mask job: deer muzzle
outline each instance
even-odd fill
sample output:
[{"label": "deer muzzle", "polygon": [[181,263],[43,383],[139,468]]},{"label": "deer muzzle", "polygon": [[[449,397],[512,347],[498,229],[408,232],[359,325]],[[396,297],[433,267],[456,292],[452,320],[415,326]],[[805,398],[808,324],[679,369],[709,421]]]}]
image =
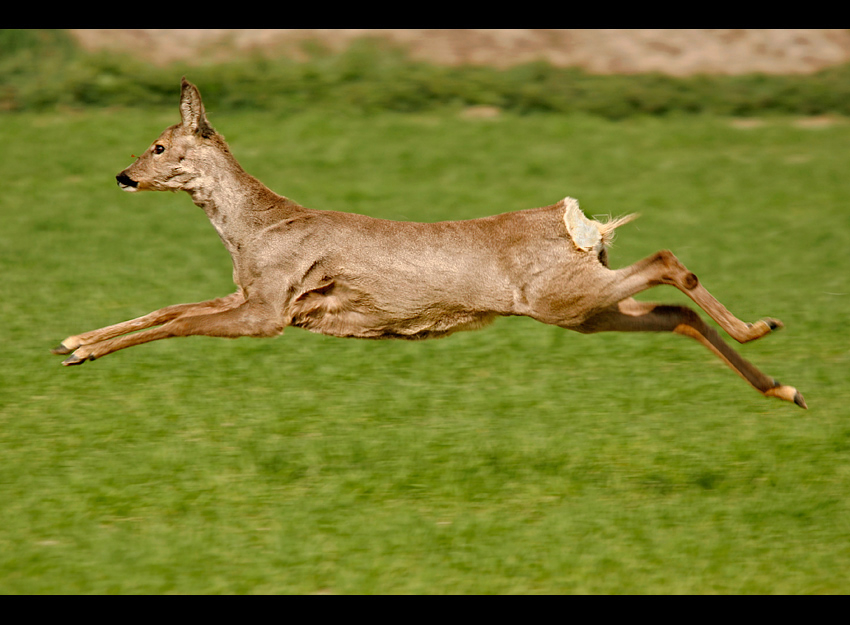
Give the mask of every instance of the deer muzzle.
[{"label": "deer muzzle", "polygon": [[122,190],[130,192],[134,192],[138,190],[138,182],[133,180],[123,172],[116,176],[117,183]]}]

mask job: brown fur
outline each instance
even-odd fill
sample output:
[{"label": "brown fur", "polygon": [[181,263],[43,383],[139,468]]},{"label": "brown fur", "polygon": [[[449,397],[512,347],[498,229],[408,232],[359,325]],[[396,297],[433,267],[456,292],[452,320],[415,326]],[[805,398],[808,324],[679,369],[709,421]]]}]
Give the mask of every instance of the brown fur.
[{"label": "brown fur", "polygon": [[124,190],[184,190],[205,211],[232,257],[235,294],[206,302],[170,306],[136,319],[67,338],[53,352],[72,355],[62,364],[79,364],[130,346],[176,336],[264,337],[278,335],[289,325],[339,337],[427,339],[484,326],[498,316],[521,315],[584,333],[604,331],[667,331],[693,337],[705,345],[761,393],[806,405],[794,387],[779,385],[737,354],[693,311],[685,307],[640,303],[630,296],[658,284],[669,284],[681,289],[739,343],[759,338],[782,324],[770,319],[747,325],[730,314],[669,251],[661,251],[627,268],[609,269],[606,248],[615,230],[635,217],[631,215],[604,223],[586,219],[570,198],[549,206],[470,220],[433,223],[394,222],[361,215],[308,209],[275,193],[242,169],[221,137],[208,123],[198,89],[183,79],[180,106],[182,122],[166,129],[145,153],[116,177]]}]

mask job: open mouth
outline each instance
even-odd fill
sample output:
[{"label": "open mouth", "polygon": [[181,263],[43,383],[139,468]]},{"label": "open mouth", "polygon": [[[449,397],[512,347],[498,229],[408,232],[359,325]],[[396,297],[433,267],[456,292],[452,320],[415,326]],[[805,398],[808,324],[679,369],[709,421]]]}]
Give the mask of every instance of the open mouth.
[{"label": "open mouth", "polygon": [[118,184],[121,189],[130,192],[134,192],[138,190],[138,183],[130,178],[126,174],[122,173],[118,175],[117,174],[116,179]]}]

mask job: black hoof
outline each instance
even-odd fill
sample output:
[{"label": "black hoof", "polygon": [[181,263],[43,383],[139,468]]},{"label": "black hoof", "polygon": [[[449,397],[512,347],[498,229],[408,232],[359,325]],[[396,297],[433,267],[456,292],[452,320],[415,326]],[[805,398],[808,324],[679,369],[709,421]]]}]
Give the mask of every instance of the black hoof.
[{"label": "black hoof", "polygon": [[801,407],[802,408],[807,409],[808,407],[803,397],[799,391],[797,391],[794,397],[794,403]]},{"label": "black hoof", "polygon": [[71,353],[73,350],[67,347],[61,342],[59,345],[51,350],[51,353],[57,355],[63,355]]}]

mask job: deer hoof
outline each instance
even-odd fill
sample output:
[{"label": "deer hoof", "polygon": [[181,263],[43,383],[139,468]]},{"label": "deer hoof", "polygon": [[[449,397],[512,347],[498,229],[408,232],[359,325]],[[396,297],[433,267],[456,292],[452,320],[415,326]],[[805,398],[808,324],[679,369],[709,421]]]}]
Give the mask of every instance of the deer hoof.
[{"label": "deer hoof", "polygon": [[51,350],[51,353],[57,355],[63,355],[71,353],[73,350],[65,346],[64,343],[60,343],[60,344]]},{"label": "deer hoof", "polygon": [[771,331],[781,329],[785,326],[780,320],[771,318],[766,318],[762,320],[767,324]]},{"label": "deer hoof", "polygon": [[770,318],[766,318],[753,323],[748,323],[747,326],[748,332],[741,339],[737,339],[739,342],[744,343],[761,338],[773,331],[783,328],[784,324],[779,320]]},{"label": "deer hoof", "polygon": [[774,387],[764,392],[764,395],[777,398],[794,403],[802,408],[807,409],[808,407],[801,393],[796,388],[782,384],[778,382],[774,381]]},{"label": "deer hoof", "polygon": [[83,357],[73,354],[68,358],[61,363],[64,366],[69,366],[82,364],[88,360],[91,361],[95,360],[94,356]]}]

